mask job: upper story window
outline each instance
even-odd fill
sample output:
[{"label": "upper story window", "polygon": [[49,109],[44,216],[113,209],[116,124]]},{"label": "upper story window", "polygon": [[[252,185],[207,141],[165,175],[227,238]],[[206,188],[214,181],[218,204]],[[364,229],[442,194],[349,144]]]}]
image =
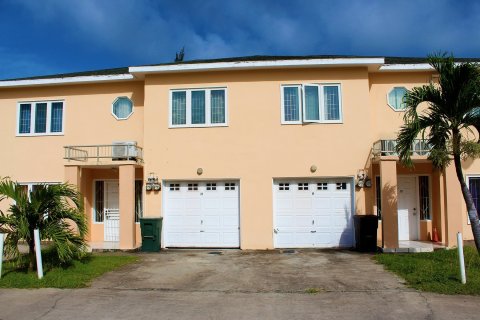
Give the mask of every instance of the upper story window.
[{"label": "upper story window", "polygon": [[305,84],[303,85],[286,85],[282,86],[282,124],[298,124],[311,122],[324,123],[342,123],[341,89],[339,84]]},{"label": "upper story window", "polygon": [[407,91],[408,90],[404,87],[394,87],[388,94],[388,105],[393,109],[396,111],[403,111],[406,107],[404,100],[404,97]]},{"label": "upper story window", "polygon": [[133,112],[133,104],[131,100],[127,97],[117,97],[112,104],[112,113],[114,117],[118,120],[124,120],[128,119]]},{"label": "upper story window", "polygon": [[172,90],[170,93],[170,127],[195,127],[218,126],[225,126],[227,123],[227,113],[226,92],[226,88],[213,88],[209,89],[198,89]]},{"label": "upper story window", "polygon": [[38,102],[19,102],[17,108],[17,135],[22,136],[49,135],[62,135],[64,131],[64,101],[40,101]]}]

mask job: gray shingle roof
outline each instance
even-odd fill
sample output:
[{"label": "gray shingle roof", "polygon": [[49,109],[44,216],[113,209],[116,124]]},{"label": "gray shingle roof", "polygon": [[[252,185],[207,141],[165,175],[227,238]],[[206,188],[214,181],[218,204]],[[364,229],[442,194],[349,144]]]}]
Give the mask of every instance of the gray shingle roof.
[{"label": "gray shingle roof", "polygon": [[77,72],[70,73],[56,74],[38,76],[18,78],[6,79],[0,80],[1,81],[6,81],[29,80],[49,79],[56,78],[65,78],[85,76],[96,76],[111,75],[128,74],[129,72],[128,67],[124,67],[120,68],[117,68],[97,70]]},{"label": "gray shingle roof", "polygon": [[[412,64],[427,63],[427,58],[411,57],[392,57],[370,56],[335,55],[317,55],[295,56],[272,56],[257,55],[253,56],[233,57],[226,58],[212,59],[191,60],[179,62],[173,62],[145,65],[140,66],[163,66],[206,63],[229,62],[267,61],[284,60],[298,60],[321,59],[333,59],[348,58],[352,59],[357,58],[385,58],[385,64]],[[88,71],[68,73],[45,75],[30,77],[7,79],[0,80],[0,82],[6,81],[29,80],[78,77],[83,76],[95,76],[129,74],[129,67],[122,67],[120,68],[116,68]],[[456,60],[460,62],[480,62],[480,58],[457,58]]]}]

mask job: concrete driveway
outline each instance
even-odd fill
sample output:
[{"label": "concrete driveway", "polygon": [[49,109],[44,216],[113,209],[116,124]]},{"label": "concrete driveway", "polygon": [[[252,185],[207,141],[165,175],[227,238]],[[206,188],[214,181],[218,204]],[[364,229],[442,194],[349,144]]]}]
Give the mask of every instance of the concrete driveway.
[{"label": "concrete driveway", "polygon": [[371,255],[344,251],[297,250],[293,253],[275,251],[259,252],[232,250],[171,250],[156,254],[138,254],[144,258],[142,262],[105,275],[94,282],[90,288],[73,290],[42,289],[38,290],[0,290],[0,319],[253,319],[468,319],[477,319],[480,312],[480,297],[446,296],[422,293],[405,287],[401,281],[371,260]]}]

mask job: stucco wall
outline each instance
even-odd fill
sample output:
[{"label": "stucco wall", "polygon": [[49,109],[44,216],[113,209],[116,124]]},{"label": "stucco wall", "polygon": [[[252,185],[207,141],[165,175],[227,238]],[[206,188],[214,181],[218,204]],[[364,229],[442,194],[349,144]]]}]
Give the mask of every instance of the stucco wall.
[{"label": "stucco wall", "polygon": [[[290,177],[312,178],[316,177],[355,176],[358,170],[366,167],[372,143],[369,102],[367,70],[362,68],[352,69],[333,69],[311,70],[305,69],[274,71],[256,71],[174,74],[159,76],[147,76],[145,86],[145,172],[155,172],[161,180],[180,179],[230,179],[240,179],[241,247],[256,249],[273,248],[272,224],[273,216],[272,179]],[[281,125],[281,84],[340,83],[342,91],[343,124]],[[228,127],[210,128],[168,128],[169,104],[169,93],[171,89],[217,87],[227,87],[228,93]],[[158,215],[160,211],[162,194],[147,194],[146,215]],[[362,191],[356,194],[356,212],[365,213],[364,196]],[[318,169],[314,174],[310,172],[311,165],[316,165]],[[204,173],[198,177],[196,168],[203,168]]]},{"label": "stucco wall", "polygon": [[390,73],[371,73],[369,77],[369,84],[372,113],[372,134],[374,140],[387,139],[395,139],[399,129],[403,123],[404,112],[394,110],[388,105],[387,98],[388,93],[395,87],[403,87],[410,89],[417,86],[421,86],[429,83],[432,78],[432,73],[428,72],[417,73],[405,72],[392,72]]},{"label": "stucco wall", "polygon": [[[8,89],[4,88],[0,89],[0,118],[2,122],[0,133],[4,155],[0,159],[0,177],[8,176],[20,182],[59,182],[64,180],[64,145],[71,145],[110,144],[114,141],[137,141],[141,146],[143,142],[143,82],[125,82],[123,83],[39,87],[30,88]],[[64,136],[53,136],[17,137],[17,103],[24,101],[41,101],[44,100],[64,100],[64,115],[65,119]],[[111,113],[112,102],[119,96],[126,96],[132,99],[134,106],[134,112],[129,119],[120,121],[115,119]]]},{"label": "stucco wall", "polygon": [[[154,172],[162,181],[202,179],[206,180],[235,179],[240,181],[241,247],[256,249],[273,248],[273,206],[272,181],[277,178],[355,177],[360,169],[365,169],[373,180],[379,169],[370,163],[372,143],[379,139],[394,139],[403,121],[403,112],[396,112],[387,105],[387,94],[395,85],[409,88],[430,82],[431,73],[368,73],[366,68],[332,68],[310,69],[297,69],[241,71],[176,73],[157,75],[147,75],[145,81],[102,84],[69,85],[10,89],[0,89],[0,132],[6,156],[0,158],[0,177],[7,176],[20,182],[58,182],[64,179],[63,145],[109,144],[114,141],[137,141],[144,149],[145,166],[144,175]],[[341,83],[343,124],[325,124],[281,125],[281,86],[288,84],[304,84],[309,83]],[[169,128],[169,94],[171,89],[227,87],[228,126],[212,128]],[[65,135],[58,136],[16,137],[17,115],[17,102],[38,100],[65,100]],[[375,213],[374,188],[357,189],[355,191],[355,214]],[[128,96],[134,101],[134,113],[128,120],[118,121],[111,114],[111,104],[118,96]],[[163,215],[162,192],[150,192],[145,196],[145,216]],[[458,214],[466,240],[472,237],[465,210]],[[466,174],[480,174],[480,161],[463,163]],[[91,240],[100,241],[103,237],[103,228],[91,224]],[[434,215],[441,211],[441,201],[434,192],[438,186],[432,185]],[[415,173],[433,175],[431,165],[420,164]],[[91,181],[99,174],[92,175],[93,171],[86,174],[86,193],[91,194]],[[422,238],[432,231],[432,225],[427,223],[422,228]],[[397,167],[398,174],[412,174],[407,170]],[[90,219],[91,203],[87,203],[87,212]],[[313,164],[319,169],[313,173],[309,170]],[[197,176],[197,168],[202,168],[204,173]]]}]

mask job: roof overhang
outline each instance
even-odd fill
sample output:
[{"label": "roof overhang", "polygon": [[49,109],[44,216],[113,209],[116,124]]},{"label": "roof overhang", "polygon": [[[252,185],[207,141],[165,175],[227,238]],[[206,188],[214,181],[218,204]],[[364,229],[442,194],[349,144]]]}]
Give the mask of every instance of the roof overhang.
[{"label": "roof overhang", "polygon": [[253,61],[221,62],[191,63],[147,66],[135,66],[129,68],[129,72],[138,78],[142,78],[146,74],[170,73],[193,72],[218,71],[235,70],[269,69],[284,68],[314,68],[337,67],[366,67],[373,70],[377,70],[385,62],[385,58],[329,58],[327,59],[300,59]]},{"label": "roof overhang", "polygon": [[134,75],[126,73],[128,74],[105,75],[85,76],[62,77],[56,78],[30,79],[24,79],[14,80],[0,81],[0,88],[38,86],[74,84],[99,83],[103,82],[122,81],[134,80],[135,79]]},{"label": "roof overhang", "polygon": [[416,64],[387,64],[380,67],[379,70],[381,72],[400,72],[429,71],[434,71],[434,69],[430,64],[426,63],[418,63]]}]

